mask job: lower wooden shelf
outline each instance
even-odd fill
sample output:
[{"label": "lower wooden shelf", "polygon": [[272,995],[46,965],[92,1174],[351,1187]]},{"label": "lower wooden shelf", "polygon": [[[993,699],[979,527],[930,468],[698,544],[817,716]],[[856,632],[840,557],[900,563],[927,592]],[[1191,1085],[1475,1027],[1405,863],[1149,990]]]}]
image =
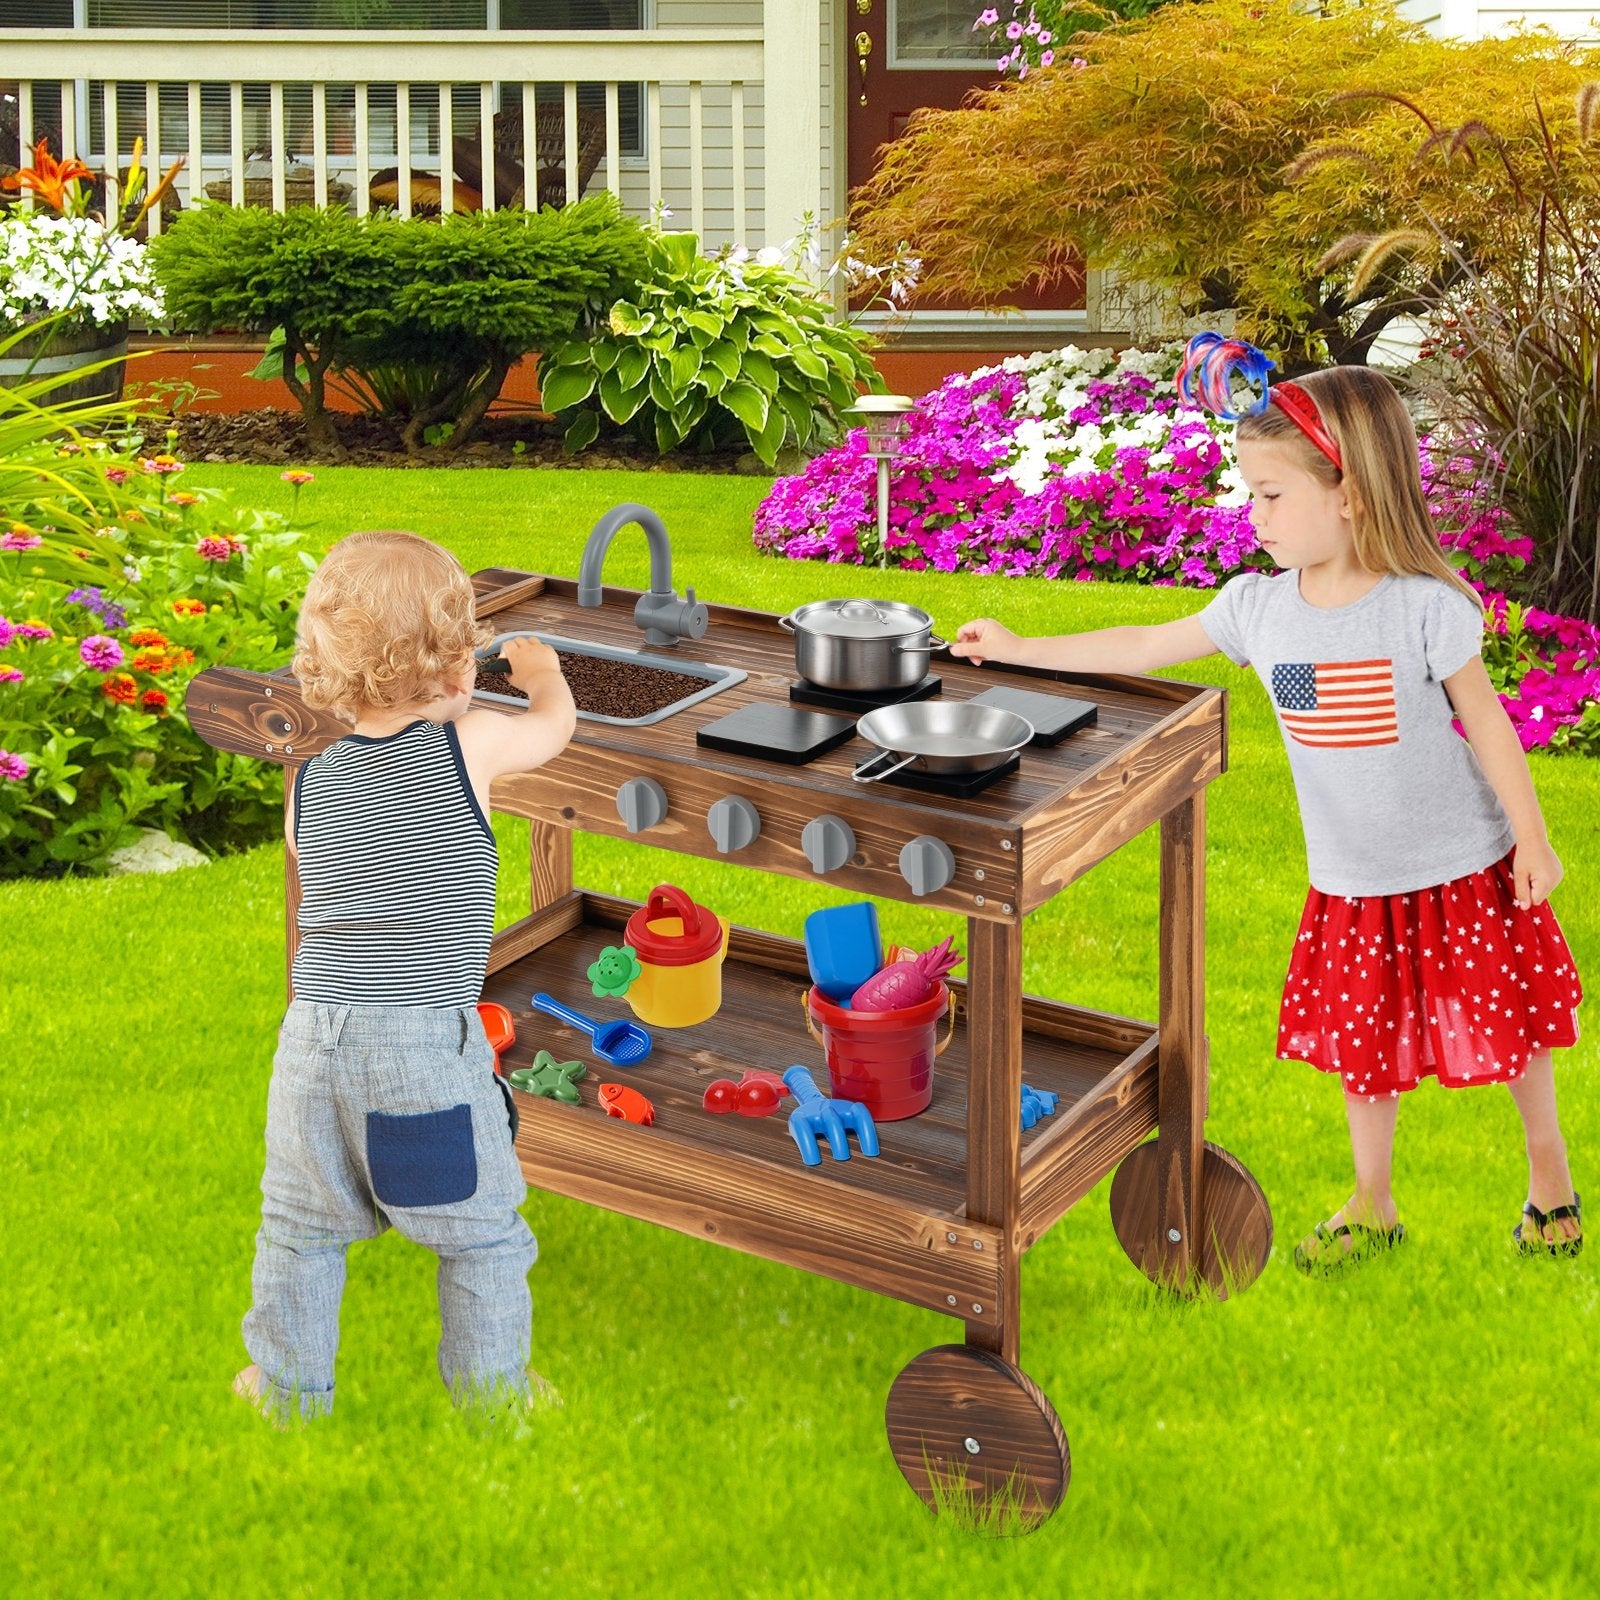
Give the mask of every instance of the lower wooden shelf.
[{"label": "lower wooden shelf", "polygon": [[[508,1007],[518,1040],[503,1060],[506,1072],[530,1063],[538,1048],[589,1064],[578,1107],[519,1094],[519,1154],[529,1184],[980,1323],[993,1320],[999,1287],[1023,1251],[1155,1128],[1157,1030],[1150,1024],[1023,996],[1023,1078],[1060,1096],[1056,1113],[1022,1134],[1020,1229],[1013,1251],[994,1228],[967,1223],[965,994],[958,983],[955,1037],[937,1065],[932,1104],[916,1118],[879,1124],[880,1156],[803,1166],[782,1112],[758,1119],[705,1113],[700,1099],[708,1082],[750,1066],[776,1071],[805,1064],[826,1092],[827,1072],[821,1049],[805,1031],[803,996],[809,980],[800,942],[737,927],[731,935],[720,1011],[704,1024],[684,1030],[655,1030],[652,1056],[637,1068],[608,1068],[593,1056],[586,1036],[531,1008],[530,996],[540,989],[605,1020],[629,1012],[616,1001],[593,1001],[585,971],[603,945],[619,943],[634,902],[578,891],[496,936],[483,998]],[[605,1116],[596,1100],[601,1081],[626,1082],[655,1105],[656,1124],[643,1128]]]}]

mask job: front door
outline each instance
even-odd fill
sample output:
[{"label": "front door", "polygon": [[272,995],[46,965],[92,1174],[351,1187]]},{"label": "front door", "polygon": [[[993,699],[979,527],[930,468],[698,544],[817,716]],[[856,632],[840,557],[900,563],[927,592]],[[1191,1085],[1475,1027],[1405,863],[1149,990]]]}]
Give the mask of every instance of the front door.
[{"label": "front door", "polygon": [[[899,137],[917,107],[955,109],[970,90],[994,83],[997,77],[996,57],[988,48],[988,30],[972,28],[980,7],[976,0],[846,0],[846,44],[839,83],[849,105],[847,171],[851,191],[867,181],[876,167],[879,147]],[[1006,301],[1025,310],[1080,310],[1085,306],[1083,277],[1075,272],[1045,290],[1026,283],[1006,292]],[[924,297],[917,302],[922,311],[968,309],[968,302]]]}]

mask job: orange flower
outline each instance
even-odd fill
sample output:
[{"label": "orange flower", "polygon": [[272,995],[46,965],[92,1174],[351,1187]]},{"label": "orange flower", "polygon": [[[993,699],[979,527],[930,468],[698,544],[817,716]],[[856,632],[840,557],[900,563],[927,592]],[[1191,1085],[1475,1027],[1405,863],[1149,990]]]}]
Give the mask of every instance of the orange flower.
[{"label": "orange flower", "polygon": [[144,649],[135,652],[131,663],[135,669],[157,675],[169,668],[170,662],[166,652],[156,649]]},{"label": "orange flower", "polygon": [[120,704],[132,704],[137,697],[138,692],[135,680],[128,673],[117,673],[108,677],[102,684],[102,693],[108,698]]},{"label": "orange flower", "polygon": [[129,640],[133,645],[143,647],[164,647],[169,643],[164,635],[154,629],[139,629],[132,632],[129,636]]},{"label": "orange flower", "polygon": [[173,610],[176,615],[183,617],[203,615],[206,609],[205,604],[197,599],[191,598],[181,598],[173,602]]},{"label": "orange flower", "polygon": [[20,170],[0,181],[0,186],[19,190],[30,189],[46,204],[58,212],[66,211],[71,202],[66,193],[66,186],[93,177],[90,169],[78,159],[71,158],[58,162],[50,155],[47,138],[41,138],[35,147],[33,167]]},{"label": "orange flower", "polygon": [[171,494],[168,498],[170,504],[180,507],[187,507],[199,503],[200,497],[197,493],[186,491],[178,491]]},{"label": "orange flower", "polygon": [[154,688],[144,692],[140,700],[140,704],[143,709],[158,715],[166,712],[169,704],[167,694]]}]

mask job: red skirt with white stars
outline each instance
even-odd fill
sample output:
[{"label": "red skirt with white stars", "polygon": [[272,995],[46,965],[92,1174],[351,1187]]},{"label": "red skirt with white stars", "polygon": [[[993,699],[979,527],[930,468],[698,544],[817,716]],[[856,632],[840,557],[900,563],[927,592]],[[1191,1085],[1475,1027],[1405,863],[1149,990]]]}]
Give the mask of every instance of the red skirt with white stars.
[{"label": "red skirt with white stars", "polygon": [[1516,905],[1511,853],[1476,873],[1411,893],[1352,897],[1309,890],[1281,1001],[1278,1056],[1341,1075],[1347,1096],[1394,1097],[1431,1075],[1446,1087],[1515,1081],[1537,1051],[1576,1044],[1582,987],[1570,950],[1548,902],[1522,910]]}]

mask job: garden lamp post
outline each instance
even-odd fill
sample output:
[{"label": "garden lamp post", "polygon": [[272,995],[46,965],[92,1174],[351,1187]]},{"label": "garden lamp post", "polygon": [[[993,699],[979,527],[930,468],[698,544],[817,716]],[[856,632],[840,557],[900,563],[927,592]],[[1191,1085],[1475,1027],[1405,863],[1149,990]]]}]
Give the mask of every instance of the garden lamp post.
[{"label": "garden lamp post", "polygon": [[887,545],[889,522],[889,463],[897,455],[908,430],[910,413],[916,407],[912,397],[890,394],[869,394],[861,396],[845,414],[857,417],[867,433],[869,453],[877,462],[877,513],[880,544],[880,566],[887,566]]}]

